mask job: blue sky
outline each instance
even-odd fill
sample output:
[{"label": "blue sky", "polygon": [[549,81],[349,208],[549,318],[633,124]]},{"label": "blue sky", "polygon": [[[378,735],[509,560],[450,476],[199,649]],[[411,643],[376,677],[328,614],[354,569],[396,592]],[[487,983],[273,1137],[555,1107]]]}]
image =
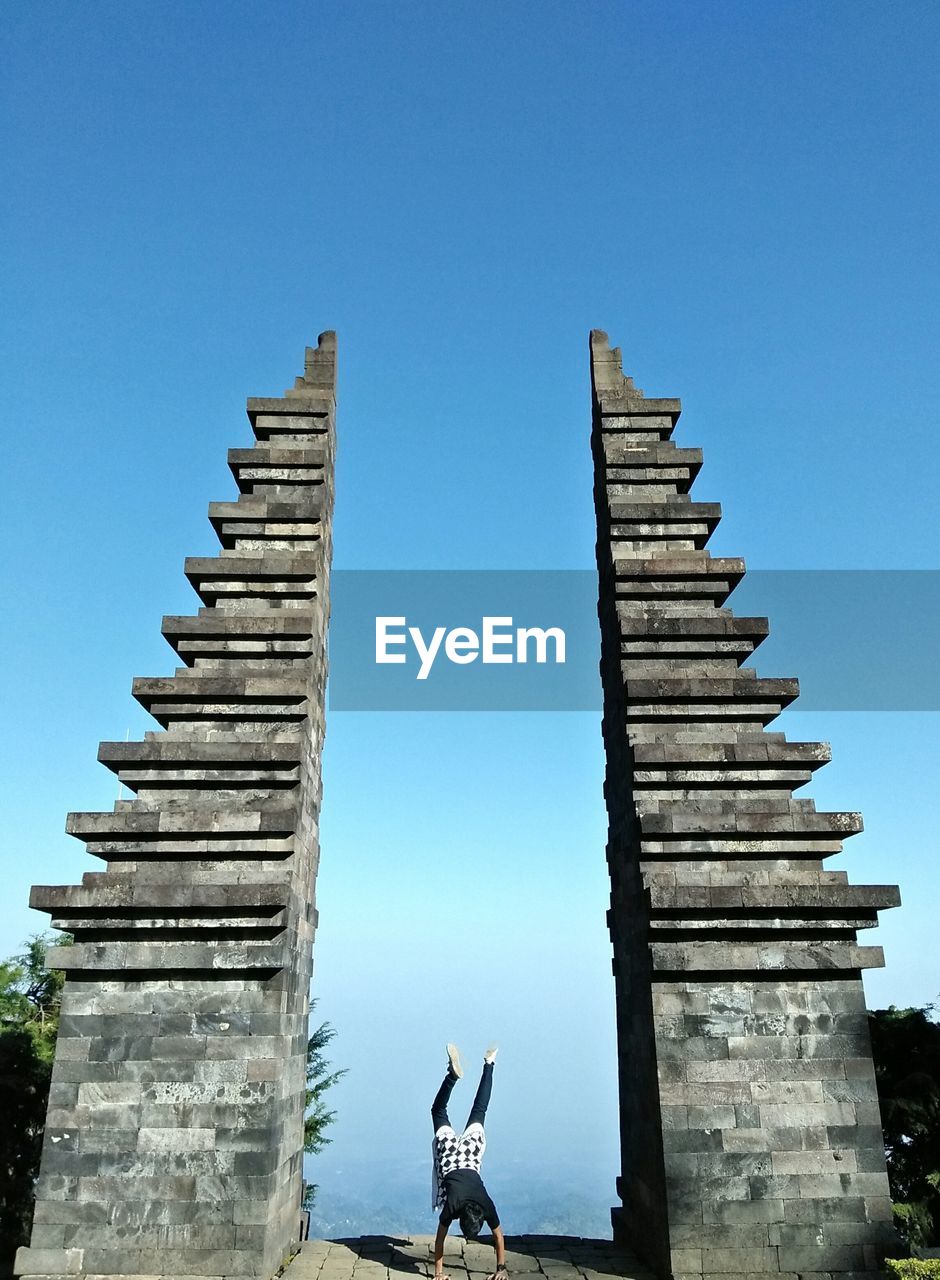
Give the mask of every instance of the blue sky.
[{"label": "blue sky", "polygon": [[[606,327],[646,393],[683,397],[678,440],[706,450],[696,493],[726,510],[712,547],[761,568],[936,568],[938,9],[933,3],[557,3],[234,3],[21,6],[5,15],[4,351],[6,364],[4,793],[5,881],[0,926],[4,954],[44,921],[24,906],[31,881],[71,882],[94,864],[62,832],[66,810],[111,806],[117,787],[94,759],[98,740],[137,736],[150,725],[128,695],[131,677],[172,669],[158,620],[196,605],[181,571],[184,555],[212,553],[206,503],[233,493],[224,450],[249,442],[244,397],[282,392],[320,329],[339,330],[341,375],[335,565],[345,568],[587,568],[593,557],[587,330]],[[370,1142],[390,1161],[401,1144],[401,1115],[416,1115],[408,1150],[424,1156],[424,1110],[443,1040],[458,1035],[476,1053],[492,1034],[504,1043],[493,1123],[535,1162],[548,1158],[547,1130],[564,1062],[586,1101],[568,1125],[571,1148],[614,1166],[612,1031],[599,724],[592,714],[333,715],[326,754],[317,982],[321,1012],[337,1025],[336,1060],[354,1068],[337,1091],[336,1160]],[[873,1003],[929,1001],[940,987],[930,956],[935,909],[937,714],[789,713],[775,727],[833,741],[834,759],[812,788],[820,806],[863,809],[867,826],[841,860],[857,881],[900,880],[906,904],[879,930],[889,963],[868,985]],[[472,957],[472,990],[456,975]]]}]

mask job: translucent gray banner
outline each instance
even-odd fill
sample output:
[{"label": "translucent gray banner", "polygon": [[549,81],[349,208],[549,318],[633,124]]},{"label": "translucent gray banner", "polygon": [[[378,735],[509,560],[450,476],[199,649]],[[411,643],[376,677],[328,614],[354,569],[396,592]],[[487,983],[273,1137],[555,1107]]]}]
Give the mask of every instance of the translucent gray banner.
[{"label": "translucent gray banner", "polygon": [[[505,570],[401,571],[337,570],[332,574],[329,704],[332,711],[601,711],[596,572],[592,571]],[[802,690],[796,710],[940,711],[940,571],[928,570],[750,570],[727,602],[736,615],[770,617],[771,632],[751,661],[761,676],[797,676]]]}]

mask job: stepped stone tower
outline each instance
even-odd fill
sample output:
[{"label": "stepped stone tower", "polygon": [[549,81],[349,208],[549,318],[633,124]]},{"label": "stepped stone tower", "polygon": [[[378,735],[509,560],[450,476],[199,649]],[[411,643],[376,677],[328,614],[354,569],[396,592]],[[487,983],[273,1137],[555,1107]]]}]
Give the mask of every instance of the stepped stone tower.
[{"label": "stepped stone tower", "polygon": [[722,604],[745,571],[743,560],[712,557],[704,548],[720,517],[720,507],[688,496],[702,453],[671,442],[680,401],[647,398],[622,374],[620,352],[597,330],[591,336],[596,501],[611,901],[619,1053],[623,1171],[617,1187],[624,1206],[613,1211],[615,1235],[636,1249],[661,1275],[688,1278],[775,1273],[806,1279],[877,1271],[881,1251],[894,1235],[860,970],[884,963],[880,948],[858,946],[855,931],[877,924],[877,910],[899,902],[895,886],[850,887],[845,874],[822,867],[862,825],[858,813],[818,813],[811,800],[791,797],[830,756],[827,744],[793,742],[765,728],[799,692],[793,679],[763,679],[742,665],[768,633],[767,619],[738,617]]},{"label": "stepped stone tower", "polygon": [[106,867],[74,887],[34,887],[31,902],[74,936],[74,946],[52,948],[48,962],[67,971],[31,1244],[16,1256],[19,1276],[271,1277],[299,1232],[308,999],[314,930],[333,490],[336,339],[326,332],[306,355],[305,373],[281,399],[249,399],[248,413],[257,443],[228,453],[240,496],[210,505],[209,516],[223,548],[217,557],[187,560],[184,571],[205,605],[194,617],[166,617],[162,630],[185,664],[172,677],[137,679],[133,693],[163,728],[134,743],[103,743],[98,755],[135,797],[117,802],[113,813],[72,813],[67,826]]}]

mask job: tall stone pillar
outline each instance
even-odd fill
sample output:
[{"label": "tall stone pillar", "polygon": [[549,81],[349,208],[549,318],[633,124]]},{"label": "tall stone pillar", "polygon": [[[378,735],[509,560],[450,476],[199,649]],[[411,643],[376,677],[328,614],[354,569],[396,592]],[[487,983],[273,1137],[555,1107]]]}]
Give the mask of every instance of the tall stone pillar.
[{"label": "tall stone pillar", "polygon": [[743,665],[768,632],[767,619],[738,617],[723,603],[745,571],[743,560],[712,557],[704,548],[721,515],[717,504],[694,501],[688,492],[701,465],[701,451],[671,442],[680,402],[645,398],[622,373],[619,351],[597,330],[591,336],[596,511],[611,896],[609,921],[614,949],[623,1161],[614,1234],[637,1250],[663,1277],[774,1274],[828,1277],[877,1271],[882,1249],[894,1236],[860,970],[884,963],[880,948],[858,945],[856,931],[877,924],[877,909],[898,904],[894,886],[851,887],[844,872],[824,870],[824,863],[861,824],[858,813],[818,813],[812,800],[792,796],[830,756],[824,743],[793,742],[766,728],[799,691],[793,679],[764,679]]},{"label": "tall stone pillar", "polygon": [[299,1233],[308,1000],[314,930],[333,492],[336,335],[326,332],[306,355],[305,372],[282,398],[247,401],[256,444],[228,453],[240,496],[208,507],[221,547],[218,557],[188,559],[184,571],[205,605],[193,617],[167,617],[162,630],[185,664],[173,676],[135,680],[134,695],[162,727],[136,743],[102,743],[99,756],[131,794],[108,813],[72,813],[66,826],[106,868],[85,874],[80,886],[34,888],[31,902],[74,936],[74,945],[52,948],[48,961],[67,973],[30,1248],[20,1249],[15,1268],[19,1276],[271,1277]]}]

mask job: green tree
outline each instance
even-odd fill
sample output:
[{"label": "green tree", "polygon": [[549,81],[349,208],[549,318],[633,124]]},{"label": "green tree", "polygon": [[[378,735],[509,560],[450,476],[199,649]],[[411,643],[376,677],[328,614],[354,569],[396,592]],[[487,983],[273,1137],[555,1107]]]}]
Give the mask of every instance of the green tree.
[{"label": "green tree", "polygon": [[940,1242],[940,1025],[934,1019],[935,1005],[919,1008],[891,1008],[872,1011],[869,1017],[873,1052],[882,1117],[887,1164],[896,1226],[909,1245],[928,1246]]},{"label": "green tree", "polygon": [[[324,1050],[335,1037],[336,1031],[329,1022],[323,1022],[314,1030],[308,1041],[306,1076],[306,1097],[304,1127],[304,1151],[309,1154],[318,1154],[332,1140],[325,1135],[325,1129],[335,1120],[336,1111],[328,1108],[324,1098],[325,1092],[347,1073],[347,1068],[332,1070],[324,1055]],[[304,1205],[308,1210],[312,1207],[317,1189],[317,1184],[307,1184],[304,1197]],[[315,1008],[317,1003],[315,999],[311,1003],[311,1013]]]},{"label": "green tree", "polygon": [[27,1242],[32,1218],[35,1181],[38,1171],[64,975],[45,966],[45,947],[54,941],[63,942],[56,936],[36,935],[26,943],[24,952],[0,964],[0,1113],[3,1117],[0,1136],[0,1269],[10,1266],[17,1245]]}]

